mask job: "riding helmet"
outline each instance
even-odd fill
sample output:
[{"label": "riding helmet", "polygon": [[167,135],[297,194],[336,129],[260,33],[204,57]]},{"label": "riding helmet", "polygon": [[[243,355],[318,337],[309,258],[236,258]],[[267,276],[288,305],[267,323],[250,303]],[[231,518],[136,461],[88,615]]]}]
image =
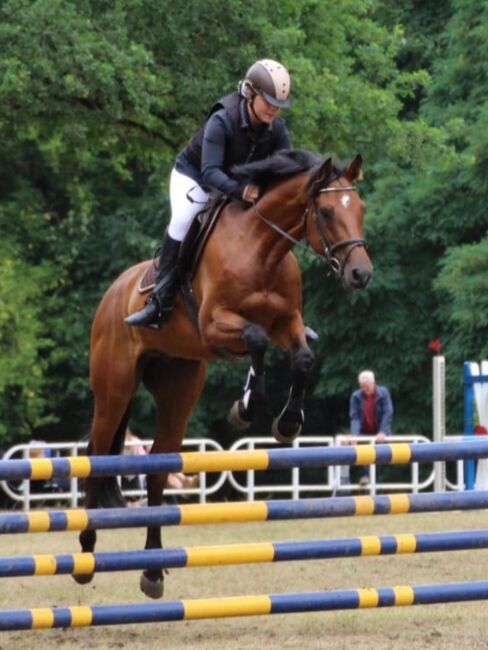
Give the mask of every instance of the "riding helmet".
[{"label": "riding helmet", "polygon": [[249,68],[243,81],[242,86],[246,85],[256,92],[262,95],[268,103],[281,108],[285,108],[290,106],[290,77],[288,72],[285,67],[278,62],[270,59],[263,59],[256,62]]}]

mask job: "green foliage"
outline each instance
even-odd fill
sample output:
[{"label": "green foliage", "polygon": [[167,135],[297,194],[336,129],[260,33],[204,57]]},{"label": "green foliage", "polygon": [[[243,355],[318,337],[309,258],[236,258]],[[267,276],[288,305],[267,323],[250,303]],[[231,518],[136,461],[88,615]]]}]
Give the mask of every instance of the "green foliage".
[{"label": "green foliage", "polygon": [[39,308],[45,283],[50,281],[51,270],[49,263],[39,266],[29,277],[24,277],[25,267],[18,261],[14,244],[7,240],[0,243],[0,419],[0,438],[7,437],[14,431],[17,437],[31,434],[32,430],[48,423],[50,418],[46,411],[47,405],[43,389],[46,366],[44,354],[54,341],[44,336]]},{"label": "green foliage", "polygon": [[[347,399],[361,367],[374,367],[380,381],[391,387],[396,407],[395,428],[399,431],[430,431],[430,360],[427,341],[441,335],[443,339],[451,375],[450,423],[456,429],[461,418],[460,378],[463,359],[486,355],[485,281],[488,142],[486,6],[473,0],[437,1],[331,0],[228,0],[193,0],[176,4],[161,0],[78,0],[5,0],[0,5],[0,125],[2,174],[0,181],[0,439],[5,445],[25,435],[48,439],[81,436],[89,427],[91,406],[88,373],[89,327],[105,287],[128,265],[152,255],[168,217],[167,178],[175,156],[218,97],[233,90],[251,62],[262,57],[278,58],[291,69],[294,105],[286,116],[295,146],[346,157],[361,151],[366,161],[362,192],[369,204],[366,228],[376,279],[366,293],[347,294],[303,255],[306,319],[322,335],[316,351],[318,361],[309,388],[307,431],[347,430]],[[205,393],[192,418],[192,432],[203,435],[220,426],[231,403],[241,393],[247,363],[211,365]],[[269,356],[267,412],[255,425],[255,432],[264,432],[288,391],[288,359],[277,351]],[[134,416],[137,429],[149,436],[152,426],[150,401],[138,394]]]},{"label": "green foliage", "polygon": [[473,355],[473,350],[478,351],[476,359],[488,358],[488,238],[485,237],[480,243],[455,247],[448,251],[442,262],[441,270],[435,284],[443,299],[440,305],[439,310],[451,332],[447,344],[446,351],[456,357],[467,359]]}]

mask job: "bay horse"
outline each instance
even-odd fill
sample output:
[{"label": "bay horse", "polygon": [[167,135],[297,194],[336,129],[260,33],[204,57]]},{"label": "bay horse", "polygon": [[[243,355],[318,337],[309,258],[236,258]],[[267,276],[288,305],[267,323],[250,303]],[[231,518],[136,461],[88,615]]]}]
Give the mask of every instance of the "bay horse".
[{"label": "bay horse", "polygon": [[[232,407],[229,417],[234,426],[242,428],[250,424],[265,398],[264,357],[268,341],[289,352],[291,368],[291,386],[288,400],[273,424],[273,433],[282,442],[289,442],[300,433],[303,421],[305,382],[312,368],[314,356],[308,345],[302,315],[301,273],[291,247],[306,238],[311,248],[341,279],[345,288],[353,289],[366,288],[372,276],[372,267],[363,236],[363,220],[365,208],[354,183],[361,177],[362,159],[358,155],[347,165],[321,159],[305,150],[286,150],[262,161],[246,164],[235,169],[234,177],[259,186],[263,194],[253,206],[231,202],[224,207],[210,236],[192,282],[194,295],[199,306],[197,327],[179,294],[169,320],[161,329],[128,327],[123,318],[141,308],[145,298],[138,290],[138,282],[152,261],[146,261],[126,270],[107,290],[97,310],[92,327],[90,358],[90,379],[94,397],[94,413],[88,450],[91,455],[121,454],[131,401],[141,380],[156,403],[157,427],[151,453],[179,452],[189,416],[203,389],[207,363],[225,353],[231,356],[250,355],[250,368],[243,395]],[[86,479],[86,508],[125,506],[115,477]],[[163,571],[150,569],[142,574],[140,587],[148,597],[159,598],[163,592]],[[160,506],[167,475],[147,476],[148,506]],[[79,534],[83,552],[94,552],[97,531],[87,530]],[[148,527],[145,549],[162,547],[160,527]],[[89,582],[94,575],[79,575],[74,578],[81,583]]]}]

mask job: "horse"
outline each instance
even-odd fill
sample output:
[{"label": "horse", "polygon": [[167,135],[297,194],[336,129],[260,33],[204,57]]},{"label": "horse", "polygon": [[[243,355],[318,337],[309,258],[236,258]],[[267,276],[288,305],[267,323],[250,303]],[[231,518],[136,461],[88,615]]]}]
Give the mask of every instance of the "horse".
[{"label": "horse", "polygon": [[[141,308],[145,298],[138,290],[138,282],[152,261],[142,262],[123,272],[107,290],[96,312],[92,326],[90,353],[90,380],[94,398],[94,412],[87,454],[93,455],[120,454],[128,421],[131,401],[141,380],[152,396],[156,406],[157,426],[151,453],[179,452],[189,416],[203,389],[207,363],[224,355],[233,357],[250,356],[250,368],[242,397],[231,407],[229,419],[236,428],[248,427],[265,400],[264,357],[269,342],[289,353],[291,370],[290,393],[283,409],[273,422],[273,434],[282,442],[289,443],[300,433],[304,419],[305,383],[312,369],[314,356],[308,344],[302,313],[301,271],[291,248],[306,239],[311,250],[340,278],[346,289],[365,289],[372,276],[372,266],[363,235],[363,223],[366,207],[354,183],[362,177],[362,159],[358,154],[349,164],[322,158],[304,150],[285,150],[261,161],[244,164],[233,170],[235,178],[260,186],[262,195],[254,204],[228,203],[222,210],[211,234],[192,280],[192,288],[198,307],[198,323],[193,320],[180,292],[168,322],[159,329],[129,327],[123,322],[126,316]],[[85,481],[85,504],[86,508],[126,506],[115,477],[92,477]],[[143,572],[139,586],[147,596],[158,599],[163,593],[163,572],[152,569]],[[147,476],[147,498],[149,506],[161,506],[167,474]],[[161,531],[159,527],[148,527],[145,549],[162,548]],[[97,531],[86,530],[80,534],[81,551],[94,552]],[[90,582],[92,574],[74,576],[79,583]]]}]

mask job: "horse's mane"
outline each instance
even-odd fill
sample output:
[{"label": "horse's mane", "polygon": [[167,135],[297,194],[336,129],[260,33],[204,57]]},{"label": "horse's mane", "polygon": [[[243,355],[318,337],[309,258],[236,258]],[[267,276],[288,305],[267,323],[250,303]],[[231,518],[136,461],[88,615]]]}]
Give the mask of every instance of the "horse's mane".
[{"label": "horse's mane", "polygon": [[274,181],[279,180],[316,167],[321,163],[321,158],[309,151],[300,149],[291,149],[289,150],[281,150],[269,157],[259,161],[239,165],[232,168],[232,176],[236,179],[248,183],[254,183],[260,186],[264,186]]}]

